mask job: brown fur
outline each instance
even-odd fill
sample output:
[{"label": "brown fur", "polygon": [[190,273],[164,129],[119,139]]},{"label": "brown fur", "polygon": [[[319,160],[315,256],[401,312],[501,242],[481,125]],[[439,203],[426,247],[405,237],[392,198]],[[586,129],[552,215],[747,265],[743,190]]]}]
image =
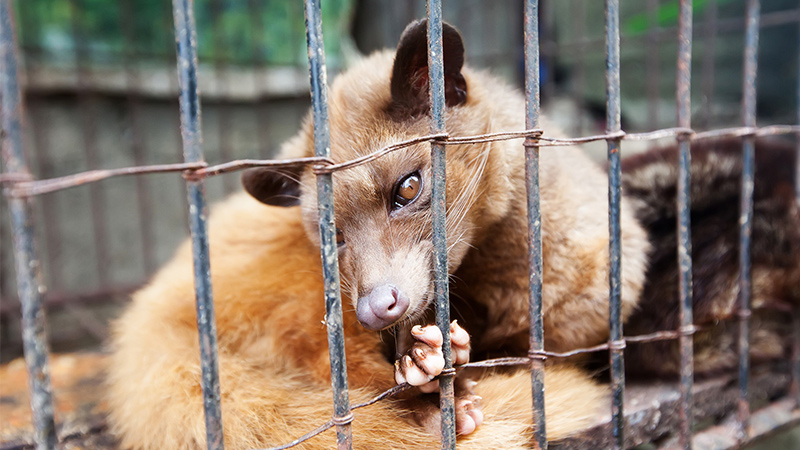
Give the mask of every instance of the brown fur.
[{"label": "brown fur", "polygon": [[[693,298],[695,323],[705,326],[695,336],[696,372],[702,375],[733,368],[737,365],[736,322],[719,322],[734,317],[738,297],[739,209],[741,182],[741,139],[729,139],[718,141],[699,141],[692,144],[691,225],[693,268]],[[785,355],[791,321],[786,311],[800,302],[800,219],[794,194],[793,184],[796,153],[793,146],[780,141],[758,140],[756,144],[756,168],[754,190],[754,216],[751,248],[753,325],[751,352],[755,361],[779,358]],[[673,330],[678,328],[678,281],[675,226],[676,222],[677,148],[669,147],[630,158],[623,162],[623,187],[637,208],[637,214],[649,231],[654,247],[650,268],[639,308],[626,325],[626,334],[641,334],[662,330]],[[676,374],[678,370],[678,347],[676,341],[633,345],[628,349],[627,367],[634,373]]]},{"label": "brown fur", "polygon": [[[289,442],[328,420],[332,413],[327,343],[318,249],[304,237],[298,210],[264,206],[249,197],[240,194],[214,209],[210,223],[212,279],[215,292],[225,445],[231,449],[259,448]],[[114,327],[113,353],[109,371],[110,420],[125,449],[203,449],[205,434],[201,395],[198,339],[195,323],[194,300],[190,250],[187,242],[146,288],[137,293],[129,311]],[[525,370],[511,374],[487,374],[475,389],[483,398],[486,421],[474,434],[460,440],[460,448],[525,448],[530,434],[530,376]],[[588,422],[603,391],[577,370],[565,367],[549,369],[546,377],[548,434],[552,438],[562,437]],[[391,364],[384,356],[385,348],[378,334],[361,328],[351,310],[346,311],[344,320],[351,402],[360,402],[395,384]],[[391,399],[355,412],[354,441],[356,448],[380,449],[389,447],[415,449],[433,448],[432,437],[407,419],[411,412]],[[335,447],[335,434],[329,431],[298,448],[318,449]]]},{"label": "brown fur", "polygon": [[[275,444],[295,438],[330,417],[329,371],[317,247],[319,243],[314,175],[309,168],[282,178],[269,171],[252,172],[243,179],[247,190],[267,203],[290,207],[298,193],[301,207],[283,210],[258,206],[254,201],[238,195],[211,215],[212,268],[219,339],[223,418],[229,449]],[[390,154],[368,164],[334,173],[336,224],[345,243],[338,255],[344,290],[346,349],[352,398],[357,401],[393,385],[391,361],[407,347],[411,325],[430,322],[432,249],[430,231],[430,145],[422,143]],[[473,360],[492,355],[525,355],[528,349],[527,226],[522,144],[521,140],[447,147],[447,241],[453,315],[472,336]],[[135,299],[132,308],[116,325],[114,362],[110,375],[112,420],[126,445],[136,448],[196,448],[203,439],[190,261],[187,246]],[[543,305],[547,349],[558,351],[592,345],[608,338],[608,270],[607,184],[604,174],[577,148],[542,149],[540,165],[543,253]],[[426,79],[413,53],[408,68],[393,67],[393,53],[383,51],[364,60],[335,80],[329,93],[332,160],[349,161],[390,144],[429,133],[425,95],[417,90]],[[445,67],[447,132],[457,136],[524,129],[522,96],[490,75],[460,67],[460,58],[446,55],[461,43],[447,28],[445,63],[453,60],[458,67]],[[527,446],[530,410],[529,375],[525,370],[506,375],[480,374],[476,392],[482,396],[486,421],[475,433],[460,440],[460,448],[521,448]],[[602,391],[574,368],[550,367],[546,380],[548,437],[556,439],[581,426],[594,414]],[[402,401],[371,406],[369,412],[355,414],[356,446],[362,448],[431,448],[430,436],[403,418],[411,414]],[[626,200],[622,202],[622,285],[623,317],[631,314],[643,285],[648,243]],[[395,285],[411,299],[409,309],[384,333],[369,332],[359,326],[355,311],[360,300],[382,283]],[[415,170],[422,176],[422,192],[415,202],[397,211],[390,208],[394,183]],[[298,135],[284,145],[281,157],[293,158],[313,155],[312,123],[308,119]],[[411,71],[411,85],[391,79],[396,72]],[[330,447],[331,434],[308,444],[307,448]],[[419,39],[404,34],[400,48],[418,47]],[[400,101],[393,93],[412,88]]]},{"label": "brown fur", "polygon": [[[527,353],[528,313],[527,225],[522,142],[518,140],[472,145],[447,146],[448,258],[454,295],[474,309],[454,312],[473,337],[473,351]],[[603,173],[577,148],[563,147],[542,150],[540,166],[543,254],[544,261],[543,294],[547,349],[560,351],[597,344],[608,336],[608,257],[607,182]],[[419,168],[425,181],[430,179],[430,148],[424,143],[388,155],[376,161],[334,174],[336,221],[349,247],[340,253],[340,267],[354,303],[380,280],[390,279],[414,299],[406,319],[413,323],[426,311],[432,293],[430,219],[427,208],[388,220],[384,196],[398,178]],[[425,116],[400,123],[378,112],[390,106],[388,70],[393,57],[389,52],[374,55],[337,79],[330,94],[332,156],[336,163],[353,159],[392,143],[429,133]],[[447,109],[447,131],[454,136],[523,129],[523,103],[519,94],[489,75],[464,68],[469,94],[465,106]],[[648,245],[645,234],[633,216],[626,200],[622,204],[623,245],[623,316],[631,314],[643,284]],[[317,243],[316,198],[312,173],[303,172],[301,202],[308,236]],[[284,146],[283,157],[312,156],[311,125],[307,123],[300,135]],[[430,183],[425,183],[420,202],[430,195]],[[557,132],[545,122],[543,126],[548,133]]]}]

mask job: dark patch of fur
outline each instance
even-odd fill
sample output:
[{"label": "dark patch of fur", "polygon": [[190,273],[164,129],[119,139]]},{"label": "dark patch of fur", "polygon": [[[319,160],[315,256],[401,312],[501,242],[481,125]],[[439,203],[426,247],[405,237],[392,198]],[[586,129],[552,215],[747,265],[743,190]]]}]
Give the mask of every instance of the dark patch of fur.
[{"label": "dark patch of fur", "polygon": [[[696,372],[701,375],[731,368],[736,349],[731,338],[737,330],[735,323],[719,323],[734,312],[738,293],[739,217],[742,161],[742,145],[739,139],[692,142],[691,222],[694,323],[707,326],[695,335],[695,353],[707,356],[696,360]],[[626,335],[645,334],[662,330],[676,330],[679,325],[677,245],[676,234],[677,148],[673,146],[630,157],[623,161],[623,189],[637,207],[637,215],[647,229],[653,245],[647,280],[638,311],[629,319],[625,327]],[[754,214],[751,253],[752,269],[768,271],[769,289],[753,283],[752,304],[765,309],[785,309],[787,305],[800,303],[799,283],[800,269],[800,220],[793,187],[796,153],[793,145],[776,140],[757,140],[756,147],[754,197]],[[676,374],[679,366],[677,341],[662,341],[648,344],[632,344],[626,352],[627,367],[630,373],[669,375]],[[788,315],[765,311],[754,311],[754,324],[771,333],[784,334],[788,328]],[[773,351],[763,350],[755,340],[752,349],[754,361]],[[651,178],[653,166],[667,166],[675,169],[654,171],[666,176]]]},{"label": "dark patch of fur", "polygon": [[299,205],[300,191],[299,179],[303,166],[287,166],[280,169],[265,167],[254,168],[244,171],[241,178],[242,185],[249,194],[261,202],[269,205],[286,207]]}]

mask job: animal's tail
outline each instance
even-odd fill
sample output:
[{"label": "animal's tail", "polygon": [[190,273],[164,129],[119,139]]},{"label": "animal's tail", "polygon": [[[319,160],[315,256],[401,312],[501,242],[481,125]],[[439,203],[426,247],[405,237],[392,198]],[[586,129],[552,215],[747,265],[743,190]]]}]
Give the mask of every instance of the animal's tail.
[{"label": "animal's tail", "polygon": [[[742,142],[738,139],[696,141],[691,144],[691,227],[694,317],[696,324],[711,324],[734,314],[738,290],[739,221],[742,162]],[[777,140],[757,140],[755,153],[754,212],[751,251],[753,282],[752,308],[786,308],[800,302],[800,218],[794,192],[794,174],[796,166],[796,152],[793,145]],[[646,283],[638,311],[627,321],[626,334],[642,334],[660,330],[678,329],[678,286],[676,201],[678,178],[678,149],[673,146],[629,157],[622,162],[623,190],[635,206],[638,218],[646,228],[653,245]],[[635,371],[677,372],[677,347],[673,342],[631,346],[630,351],[633,363],[628,365]],[[712,334],[695,336],[696,350],[701,352],[716,346],[729,346],[709,357],[698,358],[698,372],[735,364],[733,342],[724,338],[720,326]],[[753,351],[779,357],[783,349],[772,336],[755,334],[754,339],[765,338],[761,344],[754,342]]]},{"label": "animal's tail", "polygon": [[[110,422],[123,447],[141,450],[169,449],[184,450],[205,448],[206,435],[200,381],[200,368],[195,333],[191,332],[187,329],[162,333],[164,346],[146,348],[132,344],[139,333],[147,333],[146,327],[129,327],[115,338],[117,348],[110,363],[109,386]],[[331,387],[320,385],[276,357],[268,363],[255,364],[244,355],[232,354],[222,349],[219,358],[222,411],[226,448],[236,450],[263,448],[288,443],[326,422],[332,415]],[[530,374],[522,370],[511,375],[493,374],[480,381],[475,389],[482,399],[485,422],[474,434],[459,439],[459,449],[517,449],[530,448],[532,434],[531,417]],[[584,373],[573,367],[549,367],[546,377],[547,426],[550,439],[562,437],[584,427],[596,416],[604,391]],[[398,401],[388,399],[354,411],[353,432],[354,447],[360,449],[428,449],[438,447],[437,439],[412,422],[410,412]],[[336,448],[335,431],[329,430],[295,448],[311,450]],[[367,400],[378,392],[362,389],[350,390],[352,404]]]}]

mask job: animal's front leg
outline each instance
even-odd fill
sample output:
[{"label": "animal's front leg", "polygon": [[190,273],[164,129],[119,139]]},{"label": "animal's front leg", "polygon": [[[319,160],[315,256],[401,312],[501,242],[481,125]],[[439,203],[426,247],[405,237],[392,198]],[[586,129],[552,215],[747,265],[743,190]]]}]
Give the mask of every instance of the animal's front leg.
[{"label": "animal's front leg", "polygon": [[[415,341],[409,350],[395,362],[395,378],[398,384],[407,382],[424,393],[432,393],[439,389],[439,381],[432,379],[440,374],[445,366],[442,351],[443,337],[438,327],[434,325],[422,326],[416,325],[411,330],[411,334]],[[480,398],[473,391],[474,382],[459,376],[455,383],[456,430],[458,434],[470,434],[483,422],[483,415],[480,409]],[[452,357],[454,365],[469,363],[470,345],[470,338],[467,332],[454,321],[450,325]],[[439,431],[439,409],[430,404],[418,404],[415,417],[419,423],[435,432]]]}]

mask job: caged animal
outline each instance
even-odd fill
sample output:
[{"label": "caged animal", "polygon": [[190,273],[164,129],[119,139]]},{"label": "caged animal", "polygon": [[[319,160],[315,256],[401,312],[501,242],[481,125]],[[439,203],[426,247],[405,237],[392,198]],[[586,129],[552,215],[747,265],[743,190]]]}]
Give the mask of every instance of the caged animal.
[{"label": "caged animal", "polygon": [[[217,321],[222,412],[226,446],[235,450],[287,443],[331,417],[328,357],[318,249],[316,195],[310,167],[284,170],[253,169],[242,176],[247,194],[237,194],[212,210],[209,226],[212,274]],[[362,400],[405,380],[415,387],[398,398],[355,411],[354,444],[357,448],[429,448],[439,426],[435,376],[442,370],[441,335],[432,322],[432,249],[430,231],[430,145],[418,144],[333,175],[337,232],[343,295],[348,377],[353,401]],[[528,286],[523,145],[518,140],[447,146],[447,232],[455,363],[491,356],[528,354]],[[189,246],[186,242],[176,255],[134,299],[128,312],[115,324],[109,384],[110,421],[126,448],[201,448],[205,440]],[[608,298],[607,184],[603,173],[577,148],[541,152],[541,182],[544,314],[546,349],[560,351],[595,344],[607,338]],[[337,78],[329,92],[332,160],[342,163],[389,145],[428,133],[426,22],[408,25],[395,52],[374,53]],[[530,446],[530,374],[524,370],[459,373],[456,382],[456,421],[460,448],[524,448]],[[523,129],[524,103],[520,94],[489,74],[464,67],[463,39],[455,29],[445,24],[443,35],[447,133],[457,136]],[[548,437],[556,440],[585,425],[594,415],[604,391],[579,369],[566,364],[548,366],[545,382]],[[648,246],[646,233],[637,222],[627,201],[622,201],[623,316],[631,315],[643,285]],[[307,119],[299,133],[283,146],[281,156],[289,158],[313,155],[312,122]],[[303,443],[302,448],[330,448],[334,438],[330,433]]]},{"label": "caged animal", "polygon": [[[738,328],[734,319],[739,291],[739,221],[742,163],[742,142],[737,139],[695,141],[691,146],[691,231],[693,266],[693,298],[694,322],[699,327],[694,338],[696,374],[704,376],[735,368],[738,363],[736,340]],[[754,213],[751,251],[753,320],[751,338],[751,356],[756,363],[787,356],[791,325],[789,311],[800,303],[800,216],[794,190],[796,148],[782,141],[758,139],[755,150]],[[673,146],[626,158],[623,162],[623,190],[636,208],[637,216],[648,231],[653,247],[646,283],[639,306],[626,325],[626,333],[632,335],[679,328],[678,277],[676,237],[677,148]],[[673,376],[679,372],[679,349],[676,341],[662,341],[653,343],[631,345],[626,352],[627,368],[631,374]]]}]

